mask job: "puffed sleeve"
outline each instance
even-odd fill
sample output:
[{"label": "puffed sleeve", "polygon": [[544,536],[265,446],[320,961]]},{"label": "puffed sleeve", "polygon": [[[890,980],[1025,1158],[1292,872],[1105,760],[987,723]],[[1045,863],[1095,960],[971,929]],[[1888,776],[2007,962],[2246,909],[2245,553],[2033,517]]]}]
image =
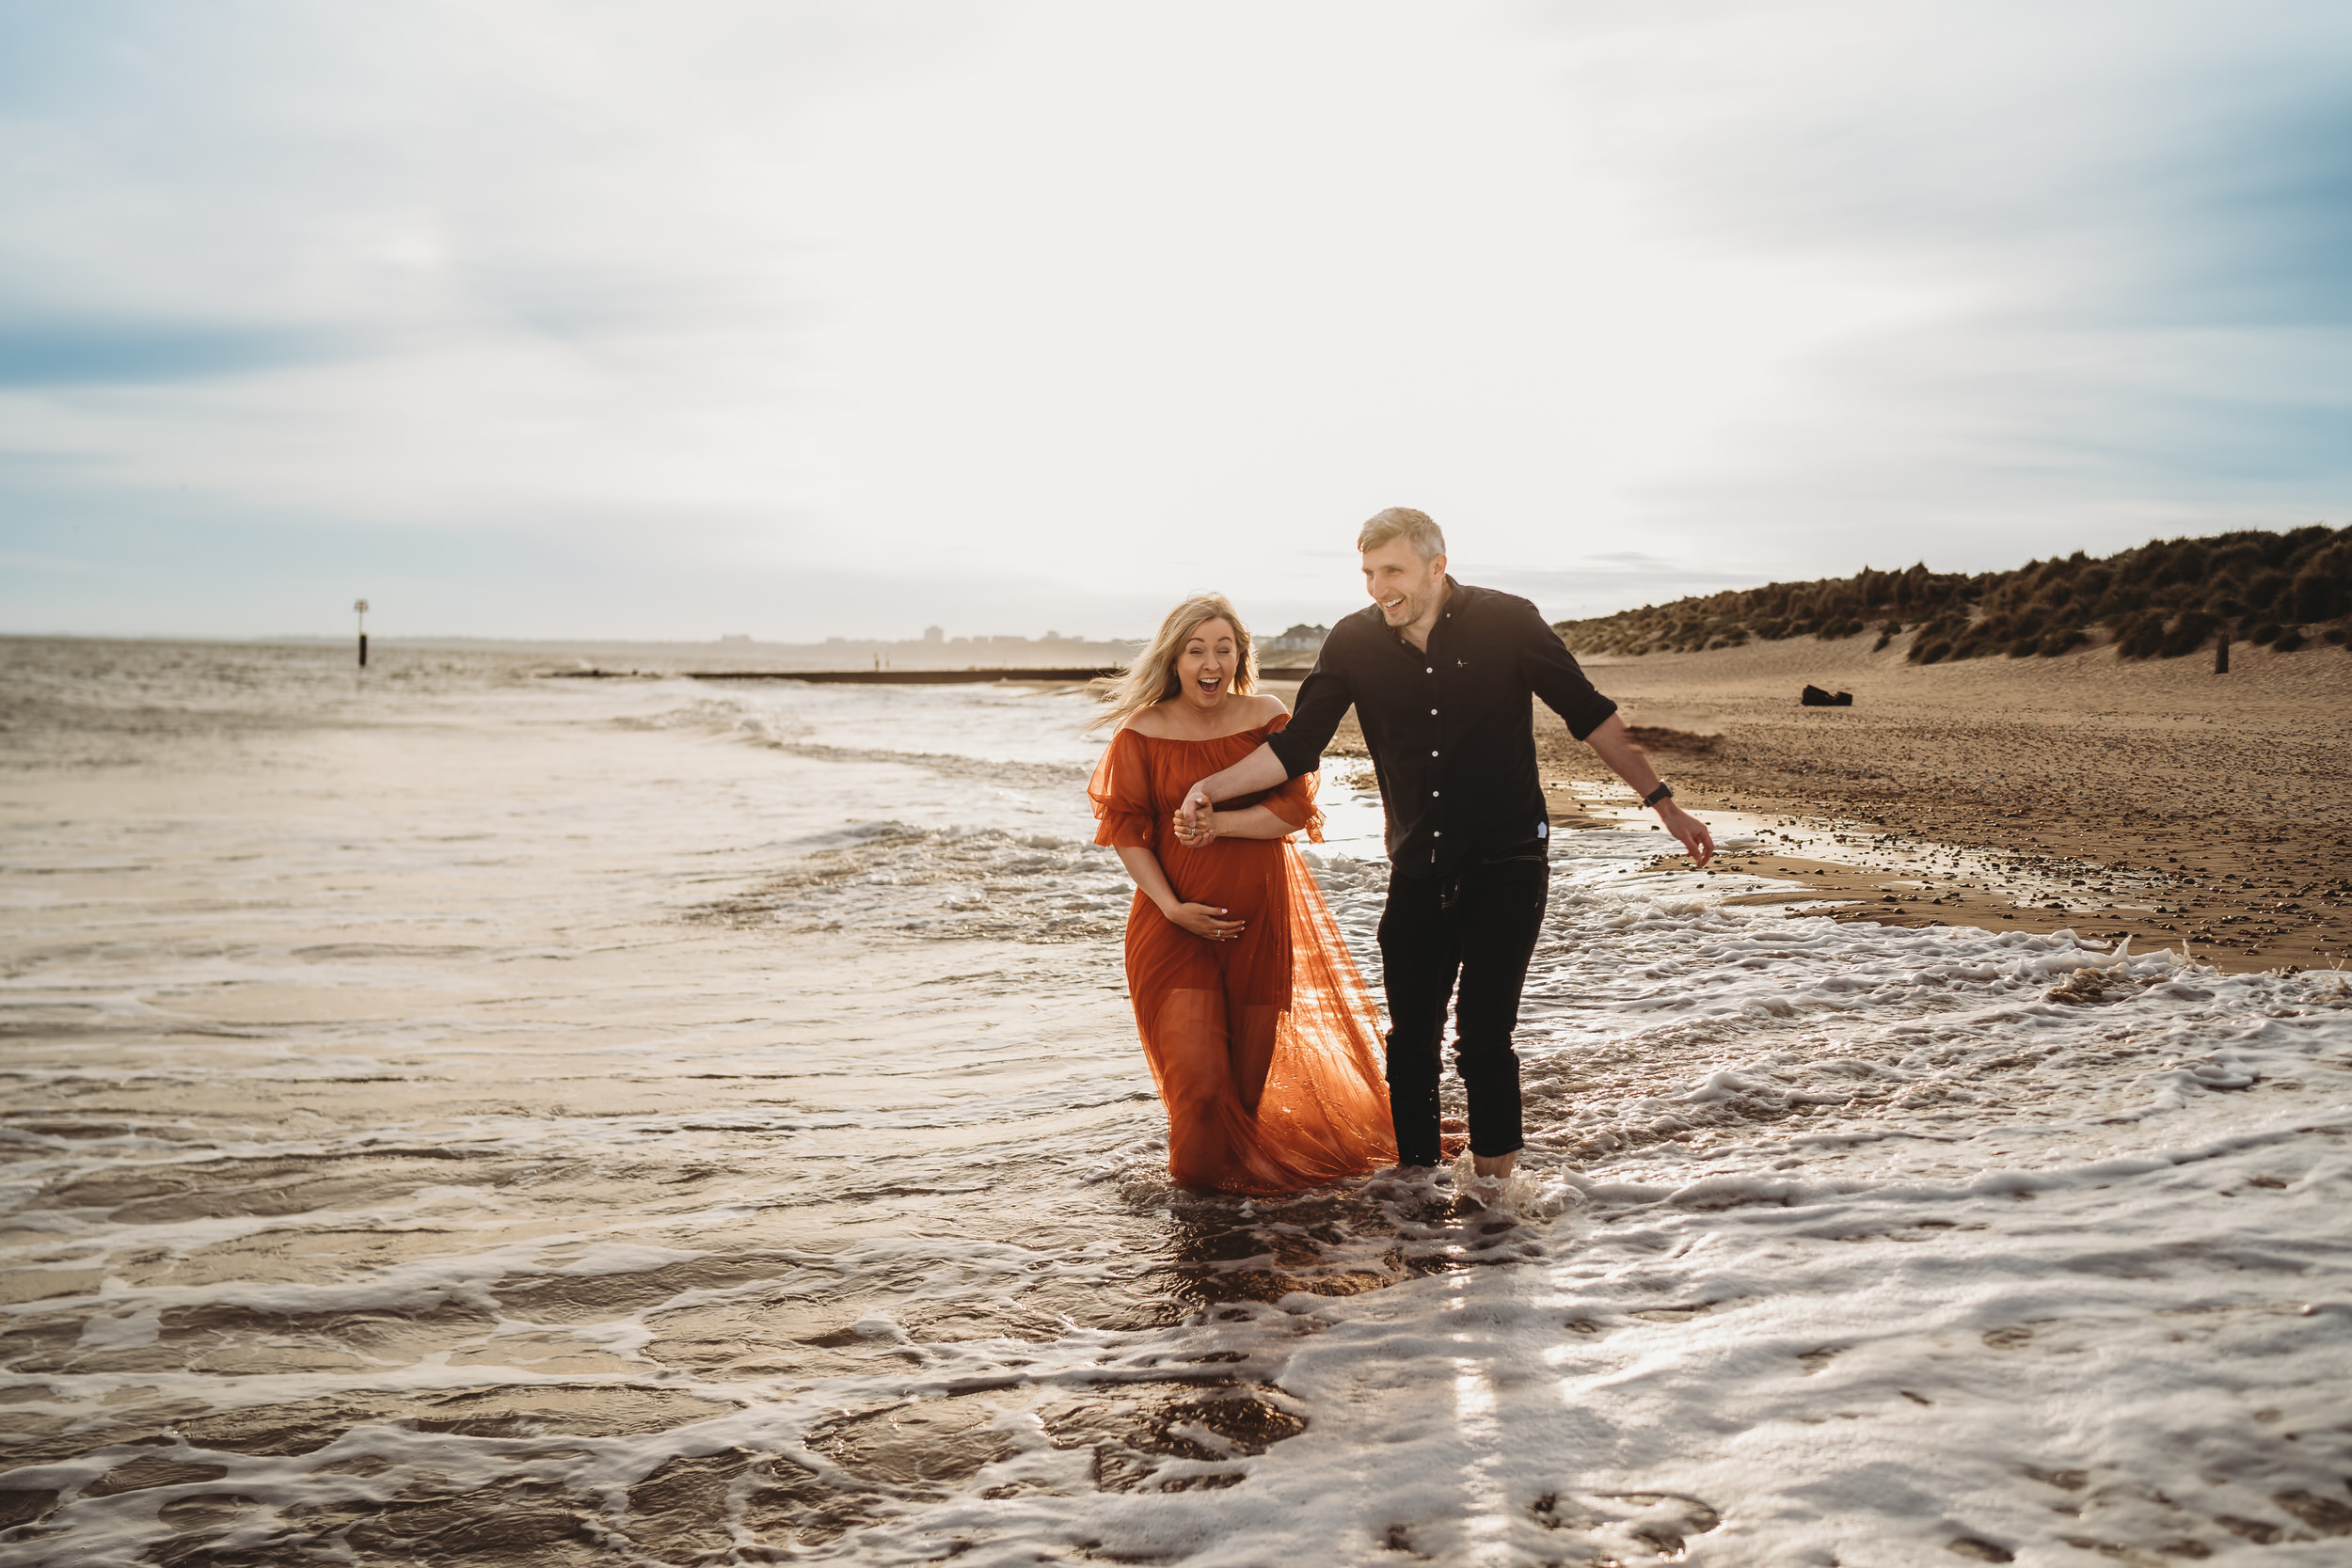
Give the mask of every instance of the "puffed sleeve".
[{"label": "puffed sleeve", "polygon": [[[1263,796],[1259,802],[1295,831],[1305,831],[1311,842],[1323,843],[1324,814],[1315,805],[1318,773],[1308,771],[1292,776],[1285,784]],[[1269,742],[1288,727],[1288,716],[1279,716],[1269,727]]]},{"label": "puffed sleeve", "polygon": [[1140,736],[1123,728],[1112,737],[1088,785],[1089,798],[1100,825],[1095,841],[1098,845],[1150,847],[1153,845],[1155,816],[1150,797],[1149,759]]},{"label": "puffed sleeve", "polygon": [[1324,814],[1315,806],[1317,773],[1306,773],[1295,777],[1264,797],[1261,803],[1295,830],[1304,830],[1311,842],[1323,843]]}]

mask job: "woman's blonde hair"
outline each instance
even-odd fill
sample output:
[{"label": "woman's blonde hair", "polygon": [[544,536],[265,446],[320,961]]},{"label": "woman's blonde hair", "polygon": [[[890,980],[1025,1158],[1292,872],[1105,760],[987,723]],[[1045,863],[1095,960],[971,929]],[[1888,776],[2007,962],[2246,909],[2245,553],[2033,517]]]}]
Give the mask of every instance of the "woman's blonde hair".
[{"label": "woman's blonde hair", "polygon": [[1116,726],[1145,708],[1174,696],[1178,689],[1176,657],[1196,629],[1209,620],[1222,618],[1233,627],[1238,659],[1230,689],[1236,695],[1248,695],[1256,688],[1257,667],[1250,635],[1232,603],[1221,594],[1206,594],[1189,597],[1170,610],[1152,642],[1120,674],[1096,678],[1089,687],[1105,705],[1104,710],[1088,724],[1089,730]]}]

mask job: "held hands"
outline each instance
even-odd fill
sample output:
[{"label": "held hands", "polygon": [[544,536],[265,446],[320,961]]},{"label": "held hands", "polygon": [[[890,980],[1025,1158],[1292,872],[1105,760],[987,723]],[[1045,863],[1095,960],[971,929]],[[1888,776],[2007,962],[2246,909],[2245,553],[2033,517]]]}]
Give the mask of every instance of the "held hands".
[{"label": "held hands", "polygon": [[1657,810],[1664,828],[1678,840],[1696,867],[1704,868],[1714,857],[1715,847],[1710,832],[1705,824],[1675,804],[1670,798],[1659,803]]},{"label": "held hands", "polygon": [[1214,842],[1217,835],[1214,803],[1200,784],[1188,790],[1175,816],[1175,830],[1179,842],[1188,848],[1201,848]]},{"label": "held hands", "polygon": [[[1174,925],[1197,938],[1213,942],[1234,942],[1243,932],[1246,922],[1226,919],[1227,909],[1173,899],[1161,907],[1164,914]],[[1173,821],[1179,842],[1188,848],[1200,848],[1214,842],[1218,834],[1214,803],[1200,784],[1187,790]]]},{"label": "held hands", "polygon": [[1206,941],[1228,942],[1237,939],[1245,927],[1246,922],[1224,919],[1226,909],[1193,903],[1180,903],[1164,910],[1168,918],[1181,928]]}]

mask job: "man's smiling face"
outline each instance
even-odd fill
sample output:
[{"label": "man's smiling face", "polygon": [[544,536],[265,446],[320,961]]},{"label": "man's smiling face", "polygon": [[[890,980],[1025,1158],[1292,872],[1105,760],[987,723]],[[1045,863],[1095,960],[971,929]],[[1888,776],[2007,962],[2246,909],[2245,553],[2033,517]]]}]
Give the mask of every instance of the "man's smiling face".
[{"label": "man's smiling face", "polygon": [[1361,562],[1368,593],[1381,609],[1386,625],[1398,630],[1414,625],[1432,615],[1442,590],[1446,562],[1442,553],[1424,562],[1410,542],[1400,537],[1362,553]]}]

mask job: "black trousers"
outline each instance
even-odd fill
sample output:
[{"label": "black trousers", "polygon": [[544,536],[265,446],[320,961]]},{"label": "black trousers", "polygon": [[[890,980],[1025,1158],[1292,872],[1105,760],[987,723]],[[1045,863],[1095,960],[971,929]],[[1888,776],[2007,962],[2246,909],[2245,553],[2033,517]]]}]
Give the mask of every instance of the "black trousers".
[{"label": "black trousers", "polygon": [[1523,986],[1548,901],[1549,869],[1544,845],[1536,841],[1524,852],[1471,863],[1451,878],[1392,875],[1378,934],[1391,1029],[1388,1037],[1387,1077],[1401,1165],[1435,1165],[1440,1162],[1438,1082],[1442,1036],[1449,1000],[1454,1001],[1456,1027],[1455,1065],[1467,1090],[1471,1150],[1490,1157],[1517,1151],[1523,1144],[1518,1063],[1512,1042]]}]

